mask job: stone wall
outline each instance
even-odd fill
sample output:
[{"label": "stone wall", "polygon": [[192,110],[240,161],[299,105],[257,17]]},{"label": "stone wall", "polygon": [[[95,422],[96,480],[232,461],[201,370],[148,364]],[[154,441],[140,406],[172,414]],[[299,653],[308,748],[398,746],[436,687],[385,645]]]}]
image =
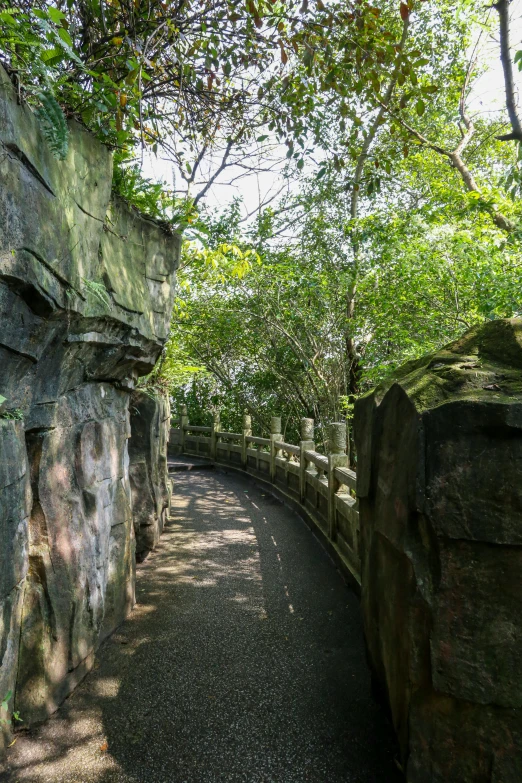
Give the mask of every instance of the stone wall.
[{"label": "stone wall", "polygon": [[[112,164],[111,154],[80,126],[72,122],[68,158],[61,163],[52,157],[33,113],[18,103],[10,82],[0,67],[0,396],[6,398],[0,412],[0,702],[10,692],[8,720],[14,704],[27,724],[44,718],[60,703],[89,668],[95,648],[124,618],[134,603],[135,540],[132,505],[138,505],[140,491],[129,471],[129,400],[137,377],[152,370],[168,333],[180,241],[111,196]],[[158,462],[149,477],[156,494],[153,514],[165,515],[165,436],[160,432],[166,412],[148,404],[146,412],[160,436],[150,454]],[[7,723],[0,723],[0,751],[8,736]]]},{"label": "stone wall", "polygon": [[401,746],[403,761],[409,783],[441,783],[449,781],[517,783],[522,777],[522,320],[492,322],[471,331],[442,351],[403,368],[392,383],[379,388],[356,404],[357,488],[360,506],[363,615],[369,658],[376,684],[389,707]]}]

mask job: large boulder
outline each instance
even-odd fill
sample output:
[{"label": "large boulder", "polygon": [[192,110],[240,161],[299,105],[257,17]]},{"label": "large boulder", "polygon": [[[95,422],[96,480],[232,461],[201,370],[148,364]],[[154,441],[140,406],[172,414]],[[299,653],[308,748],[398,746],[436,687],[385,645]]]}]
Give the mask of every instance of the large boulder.
[{"label": "large boulder", "polygon": [[108,150],[76,123],[70,123],[69,153],[64,161],[54,159],[32,111],[20,103],[6,73],[0,68],[0,359],[2,366],[0,384],[0,704],[10,692],[7,715],[0,715],[0,748],[9,736],[9,718],[14,707],[27,724],[42,719],[55,709],[91,665],[96,646],[124,619],[134,602],[135,543],[128,445],[130,434],[129,399],[138,377],[152,370],[168,335],[181,237],[170,234],[111,194],[112,158]]},{"label": "large boulder", "polygon": [[389,705],[409,783],[475,782],[516,783],[522,778],[522,507],[522,320],[494,321],[474,329],[443,350],[404,367],[393,379],[356,403],[355,428],[361,530],[362,606],[369,659],[376,686]]}]

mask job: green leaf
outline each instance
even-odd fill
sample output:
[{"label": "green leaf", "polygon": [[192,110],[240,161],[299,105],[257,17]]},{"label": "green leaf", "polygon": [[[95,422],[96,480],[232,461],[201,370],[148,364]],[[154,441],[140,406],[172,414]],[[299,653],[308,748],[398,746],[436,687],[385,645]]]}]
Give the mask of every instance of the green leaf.
[{"label": "green leaf", "polygon": [[49,66],[53,66],[57,64],[63,60],[65,55],[63,50],[58,48],[54,48],[50,49],[41,51],[41,59],[45,64]]},{"label": "green leaf", "polygon": [[47,9],[48,16],[55,24],[60,24],[62,20],[66,18],[66,15],[61,11],[59,9],[52,6],[49,6]]},{"label": "green leaf", "polygon": [[66,30],[62,27],[60,27],[57,32],[58,32],[59,37],[68,45],[66,46],[72,47],[73,45],[72,39],[67,30]]},{"label": "green leaf", "polygon": [[422,116],[425,112],[426,106],[424,102],[420,99],[418,99],[415,105],[416,111],[419,116]]},{"label": "green leaf", "polygon": [[12,26],[16,26],[17,23],[15,19],[12,15],[7,12],[0,12],[0,20]]}]

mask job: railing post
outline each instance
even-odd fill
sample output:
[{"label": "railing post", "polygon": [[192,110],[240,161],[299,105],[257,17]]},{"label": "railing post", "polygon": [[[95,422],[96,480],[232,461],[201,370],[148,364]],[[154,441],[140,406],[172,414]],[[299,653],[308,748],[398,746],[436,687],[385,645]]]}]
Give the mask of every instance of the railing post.
[{"label": "railing post", "polygon": [[335,468],[340,467],[348,467],[349,463],[349,458],[346,452],[347,446],[347,429],[346,422],[338,422],[330,424],[329,432],[328,476],[328,532],[329,538],[334,542],[336,538],[336,529],[335,520],[336,516],[335,501],[335,497],[339,489],[340,485],[335,476]]},{"label": "railing post", "polygon": [[304,452],[307,451],[315,451],[314,432],[314,419],[308,418],[301,418],[300,461],[300,498],[302,503],[305,503],[306,489],[306,474],[308,467]]},{"label": "railing post", "polygon": [[276,460],[277,450],[275,446],[276,441],[280,441],[282,437],[281,432],[281,417],[273,416],[271,420],[270,449],[270,477],[272,482],[275,483],[276,473]]},{"label": "railing post", "polygon": [[212,461],[217,461],[217,445],[219,441],[219,432],[221,431],[220,412],[219,410],[215,410],[213,414],[211,426],[210,441],[210,457]]},{"label": "railing post", "polygon": [[248,446],[246,438],[252,434],[252,426],[251,417],[245,408],[243,416],[242,433],[241,448],[242,446],[241,455],[241,462],[243,469],[247,470],[247,446]]},{"label": "railing post", "polygon": [[350,423],[351,425],[350,419],[346,416],[346,434],[347,432],[346,439],[346,452],[348,459],[348,467],[351,463],[352,453],[352,446],[351,442]]},{"label": "railing post", "polygon": [[187,406],[183,405],[181,409],[180,422],[180,429],[181,449],[181,453],[184,454],[185,450],[185,426],[188,426],[189,422]]}]

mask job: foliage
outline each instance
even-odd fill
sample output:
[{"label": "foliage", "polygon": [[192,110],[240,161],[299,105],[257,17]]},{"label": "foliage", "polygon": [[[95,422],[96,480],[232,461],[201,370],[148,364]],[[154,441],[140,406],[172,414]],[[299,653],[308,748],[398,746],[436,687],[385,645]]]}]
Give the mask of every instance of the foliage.
[{"label": "foliage", "polygon": [[[383,176],[380,191],[365,195],[357,226],[360,248],[357,272],[357,306],[349,318],[346,306],[347,294],[353,287],[354,270],[351,238],[353,227],[349,202],[343,196],[343,181],[337,174],[301,179],[301,191],[278,213],[267,209],[251,231],[240,231],[239,214],[233,207],[218,216],[207,216],[208,253],[216,252],[224,235],[232,236],[241,253],[255,251],[256,260],[242,278],[206,262],[204,254],[190,244],[185,245],[179,298],[174,312],[172,334],[167,354],[181,352],[210,373],[195,372],[192,378],[174,379],[171,388],[176,405],[187,404],[191,421],[204,423],[201,412],[220,408],[227,428],[238,430],[244,408],[253,414],[257,427],[266,430],[271,415],[282,415],[288,437],[297,439],[299,419],[304,415],[315,418],[324,437],[326,423],[352,413],[352,400],[347,369],[347,340],[353,336],[359,364],[359,388],[361,393],[383,379],[400,364],[451,341],[469,327],[490,318],[512,317],[522,312],[520,241],[517,231],[509,235],[494,224],[483,197],[463,191],[458,173],[441,166],[436,152],[419,149],[400,164],[394,174]],[[520,205],[509,201],[500,188],[503,167],[497,166],[496,182],[491,163],[504,157],[494,139],[475,158],[478,173],[489,177],[487,198],[505,211],[510,220],[519,221]],[[285,240],[279,232],[296,214],[299,220]]]},{"label": "foliage", "polygon": [[137,389],[145,394],[154,400],[168,397],[170,384],[169,384],[168,380],[157,373],[153,373],[149,375],[139,378],[137,384]]},{"label": "foliage", "polygon": [[87,292],[97,303],[108,309],[112,309],[112,302],[108,291],[103,283],[83,278],[81,279]]},{"label": "foliage", "polygon": [[192,225],[196,230],[199,225],[197,212],[194,205],[193,199],[176,197],[173,191],[167,187],[165,182],[156,182],[149,178],[142,176],[140,164],[134,161],[128,152],[114,154],[114,163],[112,187],[115,192],[144,215],[161,223],[166,230],[173,231],[182,231]]},{"label": "foliage", "polygon": [[28,3],[24,0],[13,0],[9,7],[1,12],[0,52],[30,99],[40,104],[50,89],[68,111],[76,115],[105,141],[120,148],[136,145],[171,147],[173,135],[185,142],[181,158],[189,153],[198,139],[225,139],[240,135],[252,136],[255,130],[243,121],[256,113],[259,102],[254,97],[274,59],[282,33],[278,29],[298,8],[295,2],[273,3],[263,0],[245,5],[239,0],[202,0],[185,3],[157,0],[146,3],[111,3],[97,0],[53,6],[44,0]]},{"label": "foliage", "polygon": [[69,133],[66,121],[60,106],[52,93],[48,91],[42,91],[38,94],[40,103],[36,113],[41,125],[42,130],[52,152],[57,158],[62,160],[66,158],[68,147],[68,137]]},{"label": "foliage", "polygon": [[[391,164],[393,157],[404,154],[409,135],[400,122],[402,117],[415,121],[424,115],[428,106],[437,103],[441,88],[458,90],[463,68],[463,54],[469,39],[470,18],[479,3],[461,2],[457,10],[453,2],[423,3],[418,0],[400,4],[387,0],[376,3],[362,2],[347,4],[339,0],[326,4],[318,3],[316,13],[303,30],[294,32],[292,43],[299,55],[291,61],[288,74],[273,74],[268,86],[280,100],[280,113],[269,124],[283,140],[291,130],[296,141],[288,141],[288,155],[300,157],[299,146],[307,125],[314,135],[315,143],[332,152],[331,159],[336,171],[343,170],[364,145],[372,117],[384,106],[386,110],[379,125],[395,136],[388,157],[380,162],[383,169]],[[370,157],[368,167],[374,163]]]},{"label": "foliage", "polygon": [[[11,700],[13,694],[10,690],[5,696],[0,703],[0,725],[7,725],[8,721],[3,717],[1,713],[7,714],[9,705],[9,701]],[[23,722],[23,720],[20,716],[20,714],[17,710],[12,713],[12,720],[19,722]]]},{"label": "foliage", "polygon": [[392,153],[378,164],[383,168],[390,165],[395,153],[404,154],[409,133],[400,121],[424,116],[428,104],[436,103],[441,84],[458,87],[471,13],[480,7],[477,1],[461,0],[458,9],[449,1],[435,3],[416,0],[398,4],[393,0],[321,3],[263,0],[244,3],[240,0],[196,0],[186,3],[156,1],[130,4],[91,0],[54,7],[44,0],[29,4],[24,0],[17,0],[1,15],[0,50],[30,99],[39,102],[52,91],[62,104],[111,145],[126,151],[137,145],[163,151],[177,164],[178,172],[190,188],[205,152],[222,144],[224,164],[232,146],[246,147],[256,141],[262,143],[272,132],[287,143],[287,156],[301,168],[314,150],[305,143],[310,136],[322,149],[331,151],[330,161],[340,172],[364,144],[369,120],[386,104],[386,127],[396,135]]},{"label": "foliage", "polygon": [[[519,198],[522,193],[522,143],[518,143],[516,158],[506,171],[504,184],[510,196],[514,200]],[[522,62],[522,52],[520,52],[521,56],[519,63]]]},{"label": "foliage", "polygon": [[8,409],[0,412],[0,419],[13,420],[23,420],[24,416],[22,409]]}]

